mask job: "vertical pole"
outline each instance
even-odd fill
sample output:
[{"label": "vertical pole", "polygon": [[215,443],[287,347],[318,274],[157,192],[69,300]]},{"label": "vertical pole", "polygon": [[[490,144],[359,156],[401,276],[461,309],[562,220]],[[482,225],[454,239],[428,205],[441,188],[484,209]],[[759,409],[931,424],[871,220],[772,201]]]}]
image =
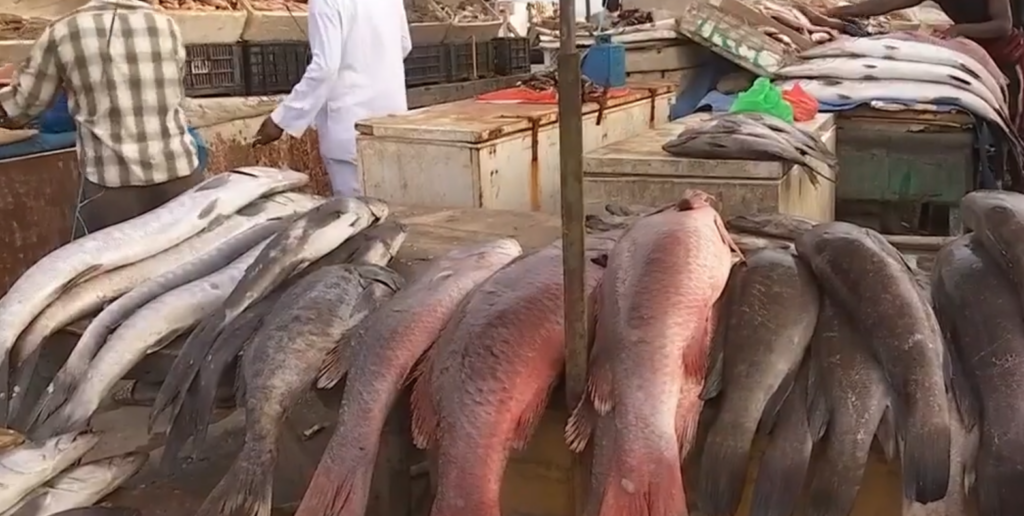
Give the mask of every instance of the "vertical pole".
[{"label": "vertical pole", "polygon": [[[566,366],[566,391],[568,406],[570,411],[582,396],[586,380],[587,358],[587,332],[584,275],[584,219],[582,156],[582,104],[580,58],[575,42],[576,20],[575,0],[559,0],[560,14],[560,48],[558,60],[558,98],[559,118],[562,235],[563,253]],[[588,477],[586,463],[582,455],[575,455],[570,476],[574,511],[577,516],[582,515]]]}]

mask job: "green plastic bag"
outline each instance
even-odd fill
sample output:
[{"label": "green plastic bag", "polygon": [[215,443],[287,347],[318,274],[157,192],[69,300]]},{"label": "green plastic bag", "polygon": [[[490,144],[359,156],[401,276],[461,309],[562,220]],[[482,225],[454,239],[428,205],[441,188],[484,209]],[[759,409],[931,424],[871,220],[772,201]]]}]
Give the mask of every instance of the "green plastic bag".
[{"label": "green plastic bag", "polygon": [[730,113],[754,112],[772,115],[789,123],[794,123],[794,116],[793,109],[789,102],[783,99],[781,90],[772,84],[769,79],[762,77],[755,80],[749,89],[738,94],[730,109]]}]

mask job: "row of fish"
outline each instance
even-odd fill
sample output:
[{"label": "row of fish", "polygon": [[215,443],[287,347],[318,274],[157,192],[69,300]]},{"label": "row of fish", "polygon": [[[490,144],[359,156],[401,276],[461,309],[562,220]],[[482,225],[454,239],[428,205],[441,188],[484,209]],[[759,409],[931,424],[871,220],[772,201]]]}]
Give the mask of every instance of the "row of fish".
[{"label": "row of fish", "polygon": [[784,161],[805,166],[810,173],[809,180],[816,185],[823,179],[831,182],[835,181],[836,156],[823,141],[807,131],[792,125],[772,116],[758,113],[729,113],[715,115],[681,132],[673,139],[663,145],[663,150],[675,156],[711,160],[741,160]]}]

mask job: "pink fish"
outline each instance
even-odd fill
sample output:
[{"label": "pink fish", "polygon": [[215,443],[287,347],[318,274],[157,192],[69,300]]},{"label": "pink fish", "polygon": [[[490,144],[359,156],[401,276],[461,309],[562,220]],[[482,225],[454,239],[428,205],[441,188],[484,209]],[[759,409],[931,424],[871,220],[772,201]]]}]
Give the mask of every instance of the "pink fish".
[{"label": "pink fish", "polygon": [[[709,205],[709,194],[691,189],[678,204],[638,220],[622,237],[608,257],[607,270],[597,291],[596,326],[586,396],[576,408],[565,431],[572,450],[582,452],[596,426],[594,456],[606,462],[591,473],[604,477],[592,480],[588,503],[590,516],[678,516],[687,512],[679,458],[692,444],[702,406],[700,399],[718,302],[730,273],[732,242],[717,211]],[[614,431],[613,439],[601,434]]]},{"label": "pink fish", "polygon": [[[413,392],[413,438],[421,448],[429,447],[437,464],[437,494],[431,510],[431,516],[501,516],[498,497],[509,453],[525,447],[547,405],[551,392],[562,376],[565,363],[562,254],[560,245],[555,244],[524,257],[492,276],[469,296],[458,318],[453,320],[424,362]],[[613,247],[615,235],[605,234],[588,239],[587,255],[597,260]],[[588,259],[586,273],[587,288],[594,288],[603,273],[603,267]]]}]

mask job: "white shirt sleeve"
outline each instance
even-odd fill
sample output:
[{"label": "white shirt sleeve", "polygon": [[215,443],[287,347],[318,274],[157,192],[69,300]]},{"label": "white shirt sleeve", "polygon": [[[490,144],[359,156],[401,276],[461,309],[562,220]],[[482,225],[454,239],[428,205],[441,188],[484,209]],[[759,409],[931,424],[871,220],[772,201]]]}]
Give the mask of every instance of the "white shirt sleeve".
[{"label": "white shirt sleeve", "polygon": [[336,80],[342,64],[343,22],[340,9],[336,2],[331,0],[309,0],[308,37],[312,54],[312,59],[302,78],[287,97],[271,114],[271,119],[286,132],[294,137],[300,137],[313,122],[316,115],[326,101],[332,83]]},{"label": "white shirt sleeve", "polygon": [[410,31],[404,4],[400,4],[401,39],[401,46],[403,58],[407,57],[411,50],[412,46]]}]

